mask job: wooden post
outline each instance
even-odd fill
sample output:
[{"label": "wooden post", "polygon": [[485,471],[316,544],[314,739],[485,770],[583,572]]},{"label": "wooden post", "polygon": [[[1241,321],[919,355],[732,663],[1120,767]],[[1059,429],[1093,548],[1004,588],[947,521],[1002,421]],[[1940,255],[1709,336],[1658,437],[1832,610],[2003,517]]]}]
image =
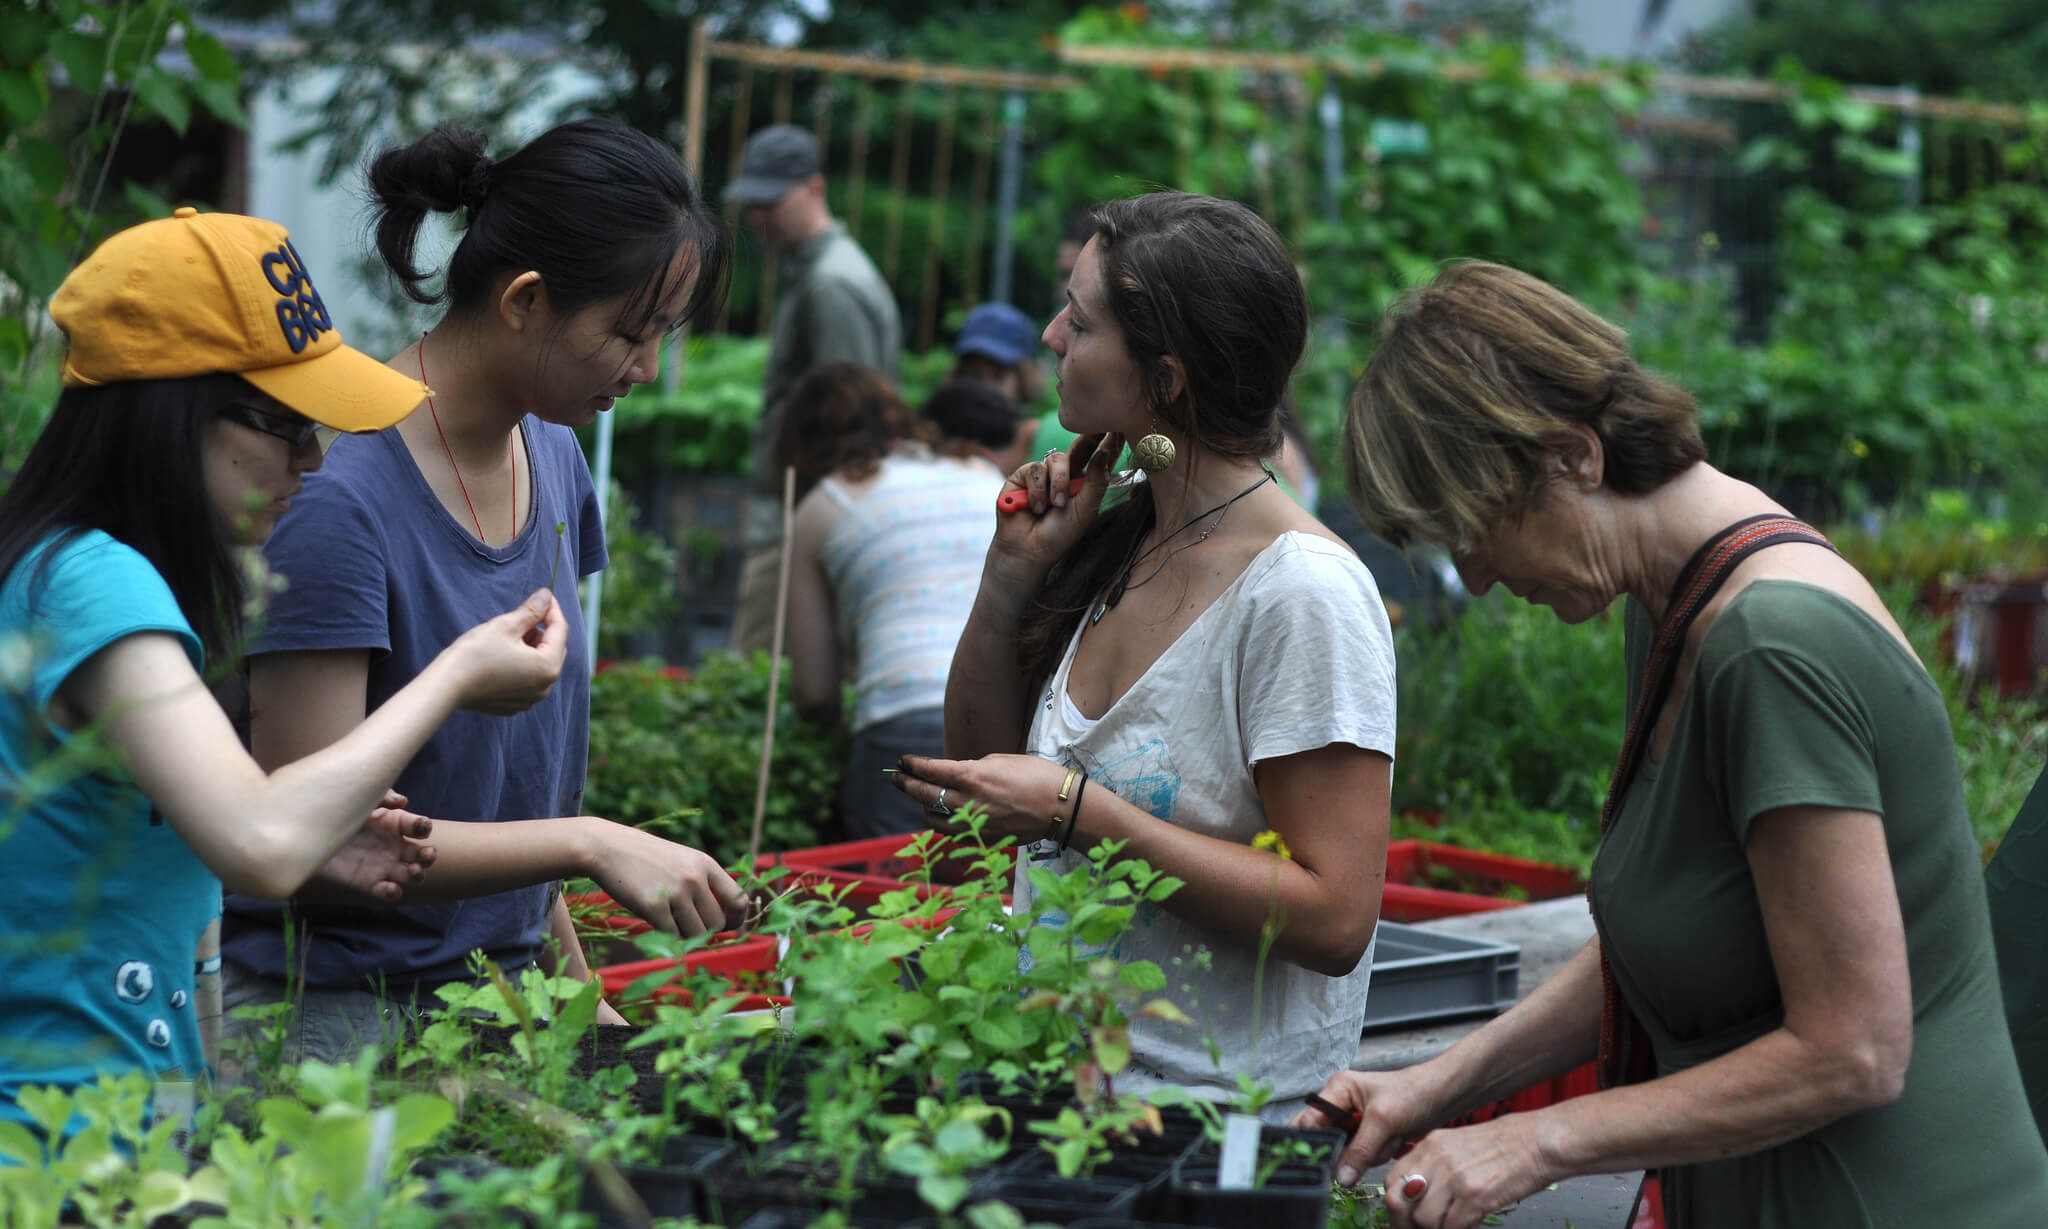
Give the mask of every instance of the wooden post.
[{"label": "wooden post", "polygon": [[846,223],[856,238],[860,238],[864,222],[864,201],[873,93],[871,83],[866,78],[858,78],[856,88],[852,143],[850,158],[852,178]]},{"label": "wooden post", "polygon": [[950,175],[957,96],[956,89],[949,85],[944,88],[937,149],[934,166],[930,204],[930,221],[926,238],[922,301],[919,330],[919,349],[926,352],[931,348],[935,334],[937,307],[940,296],[941,256],[945,237],[947,208],[950,195]]},{"label": "wooden post", "polygon": [[1306,79],[1290,74],[1283,79],[1288,97],[1288,112],[1291,137],[1288,147],[1288,158],[1292,182],[1290,200],[1292,247],[1299,260],[1306,249],[1309,188],[1307,153],[1310,138],[1308,99],[1312,91]]},{"label": "wooden post", "polygon": [[[980,136],[970,177],[970,203],[964,283],[965,294],[970,305],[981,302],[982,247],[989,177],[996,134],[993,107],[983,110]],[[983,93],[984,101],[994,102],[993,96]]]},{"label": "wooden post", "polygon": [[891,181],[891,193],[883,269],[885,279],[893,288],[896,280],[901,237],[903,197],[907,190],[911,131],[914,107],[914,83],[904,82],[899,91],[894,154]]},{"label": "wooden post", "polygon": [[1193,191],[1192,174],[1193,149],[1195,142],[1196,106],[1193,95],[1191,71],[1184,69],[1177,74],[1176,82],[1183,107],[1181,121],[1175,135],[1177,159],[1177,182],[1172,186],[1183,191]]},{"label": "wooden post", "polygon": [[[757,296],[755,328],[758,335],[767,335],[772,327],[777,290],[775,254],[763,247]],[[793,91],[792,70],[785,66],[778,73],[771,118],[775,125],[786,125],[790,122]]]},{"label": "wooden post", "polygon": [[[751,63],[742,62],[736,86],[732,125],[730,134],[727,179],[728,184],[738,177],[746,139],[749,132],[753,70]],[[737,210],[725,210],[724,218],[728,231],[729,250],[737,251],[736,239],[740,228]],[[728,333],[730,318],[730,295],[721,302],[716,329],[718,333]],[[764,253],[761,257],[765,263],[770,258]]]},{"label": "wooden post", "polygon": [[707,19],[699,17],[692,22],[686,71],[684,136],[682,154],[685,170],[701,188],[702,178],[709,62],[708,53]]}]

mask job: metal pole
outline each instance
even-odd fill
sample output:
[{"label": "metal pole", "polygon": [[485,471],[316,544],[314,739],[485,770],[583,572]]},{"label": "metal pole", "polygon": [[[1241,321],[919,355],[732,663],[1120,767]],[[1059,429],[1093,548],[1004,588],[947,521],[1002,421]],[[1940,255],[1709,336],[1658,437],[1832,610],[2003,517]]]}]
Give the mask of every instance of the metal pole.
[{"label": "metal pole", "polygon": [[[601,536],[605,529],[612,465],[615,410],[599,414],[596,430],[596,455],[593,474],[598,496]],[[589,577],[583,603],[588,662],[593,672],[597,658],[599,622],[601,611],[604,573],[600,570]]]},{"label": "metal pole", "polygon": [[[1333,249],[1331,255],[1334,266],[1342,251],[1337,250],[1335,236],[1341,223],[1340,198],[1342,185],[1343,157],[1341,130],[1341,102],[1337,92],[1336,79],[1334,74],[1327,77],[1319,106],[1319,115],[1323,128],[1323,151],[1324,203],[1326,219],[1331,228]],[[1342,341],[1345,334],[1342,294],[1339,281],[1332,278],[1329,308],[1329,325],[1334,340]]]},{"label": "metal pole", "polygon": [[[1920,115],[1917,107],[1910,106],[1903,111],[1899,139],[1899,151],[1910,158],[1910,165],[1903,187],[1904,204],[1909,208],[1919,208],[1922,202],[1922,136]],[[1901,97],[1914,104],[1919,101],[1919,93],[1916,87],[1907,86],[1900,90]]]},{"label": "metal pole", "polygon": [[1004,133],[1000,165],[990,297],[994,301],[1012,303],[1014,242],[1013,227],[1021,175],[1021,144],[1026,105],[1023,92],[1013,90],[1007,95],[1004,105]]}]

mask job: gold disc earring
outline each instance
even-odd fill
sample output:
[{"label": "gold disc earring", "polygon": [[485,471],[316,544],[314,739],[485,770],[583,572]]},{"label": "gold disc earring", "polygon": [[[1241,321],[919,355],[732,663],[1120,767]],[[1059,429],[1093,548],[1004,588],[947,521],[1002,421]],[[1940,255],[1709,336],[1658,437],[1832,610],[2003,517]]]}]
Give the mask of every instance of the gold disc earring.
[{"label": "gold disc earring", "polygon": [[1138,439],[1132,447],[1133,457],[1139,467],[1149,475],[1162,473],[1172,469],[1176,459],[1176,449],[1172,440],[1158,431],[1155,417],[1152,430]]}]

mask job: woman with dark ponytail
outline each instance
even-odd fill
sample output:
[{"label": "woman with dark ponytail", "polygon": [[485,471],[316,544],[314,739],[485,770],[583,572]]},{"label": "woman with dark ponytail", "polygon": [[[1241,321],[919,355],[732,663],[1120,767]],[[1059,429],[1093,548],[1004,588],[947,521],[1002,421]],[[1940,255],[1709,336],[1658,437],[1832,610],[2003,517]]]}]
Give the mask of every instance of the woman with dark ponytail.
[{"label": "woman with dark ponytail", "polygon": [[[660,929],[688,934],[719,927],[744,901],[735,883],[707,854],[580,812],[587,756],[589,663],[575,582],[606,564],[597,493],[573,431],[655,376],[661,339],[721,297],[727,268],[722,228],[671,151],[650,137],[608,120],[560,125],[504,159],[492,160],[477,133],[445,128],[377,156],[369,168],[379,254],[411,298],[447,309],[439,322],[387,365],[427,386],[426,399],[390,431],[340,442],[270,543],[269,565],[288,582],[251,648],[251,745],[260,762],[284,762],[346,735],[422,666],[424,648],[506,593],[553,587],[570,622],[571,655],[551,700],[509,722],[450,722],[404,770],[398,790],[436,822],[437,866],[398,909],[297,902],[287,909],[230,896],[224,925],[229,1004],[295,999],[301,1022],[292,1038],[307,1057],[333,1057],[386,1036],[442,983],[470,976],[475,951],[510,970],[560,955],[562,973],[588,976],[557,882],[586,875]],[[427,214],[457,213],[464,231],[438,283],[414,253]]]},{"label": "woman with dark ponytail", "polygon": [[[1372,576],[1346,547],[1278,488],[1265,464],[1280,444],[1279,408],[1307,338],[1307,302],[1292,259],[1271,227],[1243,206],[1194,194],[1158,193],[1102,206],[1045,340],[1057,358],[1062,425],[1081,434],[1072,457],[1055,451],[1010,475],[1004,502],[1022,507],[999,521],[974,608],[947,678],[945,761],[908,757],[898,784],[941,823],[964,804],[988,809],[988,830],[1028,841],[1015,886],[1020,909],[1032,900],[1031,867],[1074,868],[1104,841],[1185,882],[1164,904],[1145,903],[1113,956],[1154,962],[1169,976],[1165,993],[1195,1018],[1192,1030],[1146,1017],[1131,1024],[1132,1089],[1169,1082],[1222,1098],[1245,1077],[1268,1086],[1266,1117],[1285,1120],[1330,1072],[1349,1067],[1362,1024],[1387,838],[1394,707],[1391,631]],[[1110,462],[1131,438],[1145,478],[1106,502]],[[1264,831],[1278,833],[1284,858],[1253,847]]]}]

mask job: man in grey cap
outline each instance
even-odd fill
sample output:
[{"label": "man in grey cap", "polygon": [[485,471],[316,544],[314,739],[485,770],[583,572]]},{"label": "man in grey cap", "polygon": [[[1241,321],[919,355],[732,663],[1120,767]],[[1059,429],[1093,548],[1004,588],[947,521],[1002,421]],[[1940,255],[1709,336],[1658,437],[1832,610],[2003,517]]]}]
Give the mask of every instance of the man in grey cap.
[{"label": "man in grey cap", "polygon": [[745,538],[748,552],[742,575],[732,645],[742,651],[770,648],[782,526],[780,502],[781,480],[772,459],[776,411],[785,392],[812,367],[826,362],[851,362],[874,368],[893,382],[898,378],[902,326],[895,298],[873,262],[828,210],[818,145],[809,132],[791,125],[776,125],[752,134],[744,149],[739,176],[723,192],[777,261],[778,295],[764,377],[762,410],[752,444],[756,489],[749,505]]}]

